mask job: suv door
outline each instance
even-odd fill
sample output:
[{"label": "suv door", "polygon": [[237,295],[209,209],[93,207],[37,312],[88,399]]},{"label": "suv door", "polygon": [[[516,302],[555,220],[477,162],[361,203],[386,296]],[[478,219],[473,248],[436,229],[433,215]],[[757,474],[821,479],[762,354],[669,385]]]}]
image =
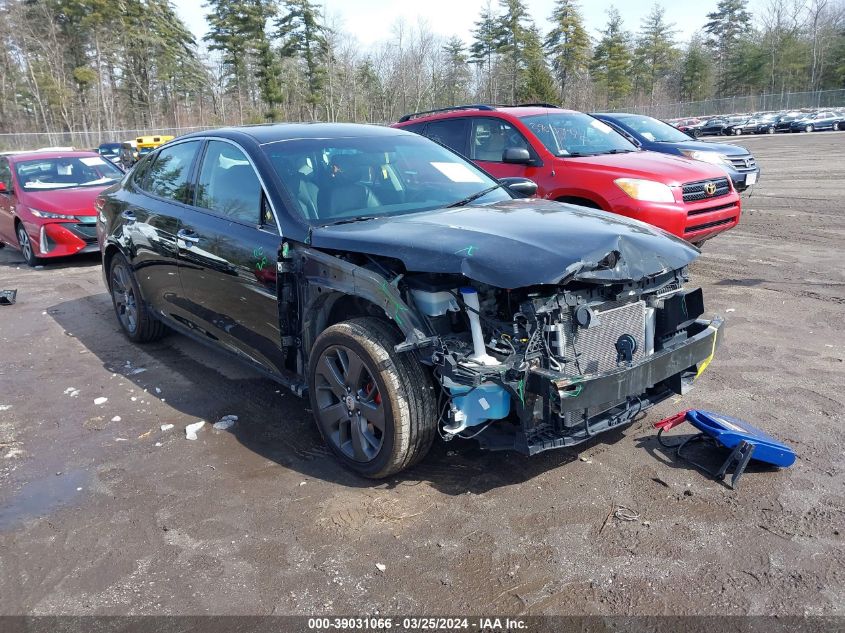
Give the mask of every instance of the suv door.
[{"label": "suv door", "polygon": [[276,282],[277,255],[281,237],[275,217],[254,166],[241,148],[232,142],[218,139],[207,141],[197,173],[193,206],[184,214],[178,240],[180,275],[185,294],[185,307],[191,314],[192,324],[229,349],[273,371],[283,370]]},{"label": "suv door", "polygon": [[119,218],[124,236],[128,239],[133,268],[145,299],[155,311],[179,320],[184,319],[185,313],[178,303],[182,292],[177,265],[176,235],[189,198],[193,171],[201,141],[196,140],[177,143],[164,148],[144,162],[131,176],[126,192],[119,191],[113,196],[119,210]]},{"label": "suv door", "polygon": [[15,244],[14,220],[15,208],[15,204],[12,181],[10,164],[6,157],[0,156],[0,181],[4,186],[5,190],[0,193],[0,242],[11,244]]},{"label": "suv door", "polygon": [[[483,169],[497,178],[512,177],[524,177],[534,180],[538,185],[537,197],[546,196],[547,190],[543,185],[547,180],[544,173],[543,166],[537,153],[522,133],[509,123],[501,119],[492,117],[473,117],[471,123],[468,157]],[[527,164],[504,163],[503,158],[504,151],[511,148],[524,149],[528,151],[531,161]]]}]

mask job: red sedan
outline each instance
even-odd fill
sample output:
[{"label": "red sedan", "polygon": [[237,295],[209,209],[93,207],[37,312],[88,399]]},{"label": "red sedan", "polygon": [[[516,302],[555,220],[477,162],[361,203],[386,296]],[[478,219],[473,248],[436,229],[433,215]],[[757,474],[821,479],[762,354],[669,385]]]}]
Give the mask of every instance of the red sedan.
[{"label": "red sedan", "polygon": [[101,192],[123,177],[123,171],[93,152],[31,152],[0,156],[0,245],[6,244],[19,249],[30,266],[38,265],[41,258],[60,257],[80,253],[97,251],[95,198]]}]

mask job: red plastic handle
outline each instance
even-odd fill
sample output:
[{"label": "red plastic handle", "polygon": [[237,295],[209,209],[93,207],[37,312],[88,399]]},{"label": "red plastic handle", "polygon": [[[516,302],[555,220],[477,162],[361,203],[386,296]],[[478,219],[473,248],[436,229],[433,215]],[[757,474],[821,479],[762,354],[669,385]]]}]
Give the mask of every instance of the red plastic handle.
[{"label": "red plastic handle", "polygon": [[688,409],[654,423],[654,428],[665,430],[663,431],[669,430],[683,423],[686,419],[686,415],[690,410]]}]

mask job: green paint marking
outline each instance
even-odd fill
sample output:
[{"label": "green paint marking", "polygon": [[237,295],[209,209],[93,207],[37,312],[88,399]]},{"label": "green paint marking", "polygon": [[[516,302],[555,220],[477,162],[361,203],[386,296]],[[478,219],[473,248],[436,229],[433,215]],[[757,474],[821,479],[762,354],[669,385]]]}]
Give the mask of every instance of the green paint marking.
[{"label": "green paint marking", "polygon": [[521,402],[524,407],[525,404],[524,394],[525,386],[525,379],[521,379],[517,386],[517,392],[519,396]]},{"label": "green paint marking", "polygon": [[289,243],[285,242],[284,242],[282,246],[282,257],[284,258],[288,258],[289,256],[289,252],[290,248]]},{"label": "green paint marking", "polygon": [[267,266],[268,262],[266,257],[263,252],[263,247],[257,247],[253,249],[253,257],[257,259],[255,266],[258,271],[262,271]]},{"label": "green paint marking", "polygon": [[469,257],[473,256],[473,251],[477,248],[473,245],[470,246],[466,247],[455,252],[455,254],[458,254],[465,253],[467,257]]}]

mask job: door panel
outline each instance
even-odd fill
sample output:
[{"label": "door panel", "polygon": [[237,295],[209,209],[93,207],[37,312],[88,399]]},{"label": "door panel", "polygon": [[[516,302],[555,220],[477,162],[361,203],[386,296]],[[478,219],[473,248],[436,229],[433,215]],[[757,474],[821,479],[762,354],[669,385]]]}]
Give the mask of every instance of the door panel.
[{"label": "door panel", "polygon": [[12,190],[12,181],[8,159],[0,156],[0,181],[6,186],[6,193],[0,193],[0,240],[9,244],[16,244],[14,231],[15,196]]},{"label": "door panel", "polygon": [[133,184],[118,201],[118,218],[132,254],[132,263],[144,297],[155,311],[184,322],[187,314],[180,304],[183,291],[179,276],[176,239],[190,194],[193,170],[202,141],[190,141],[176,144],[163,149],[133,177]]},{"label": "door panel", "polygon": [[280,343],[276,281],[276,257],[281,239],[275,225],[262,224],[265,199],[255,170],[239,148],[231,144],[213,140],[208,143],[198,174],[195,207],[184,214],[177,240],[180,276],[184,290],[184,305],[195,324],[228,348],[275,372],[284,367]]}]

